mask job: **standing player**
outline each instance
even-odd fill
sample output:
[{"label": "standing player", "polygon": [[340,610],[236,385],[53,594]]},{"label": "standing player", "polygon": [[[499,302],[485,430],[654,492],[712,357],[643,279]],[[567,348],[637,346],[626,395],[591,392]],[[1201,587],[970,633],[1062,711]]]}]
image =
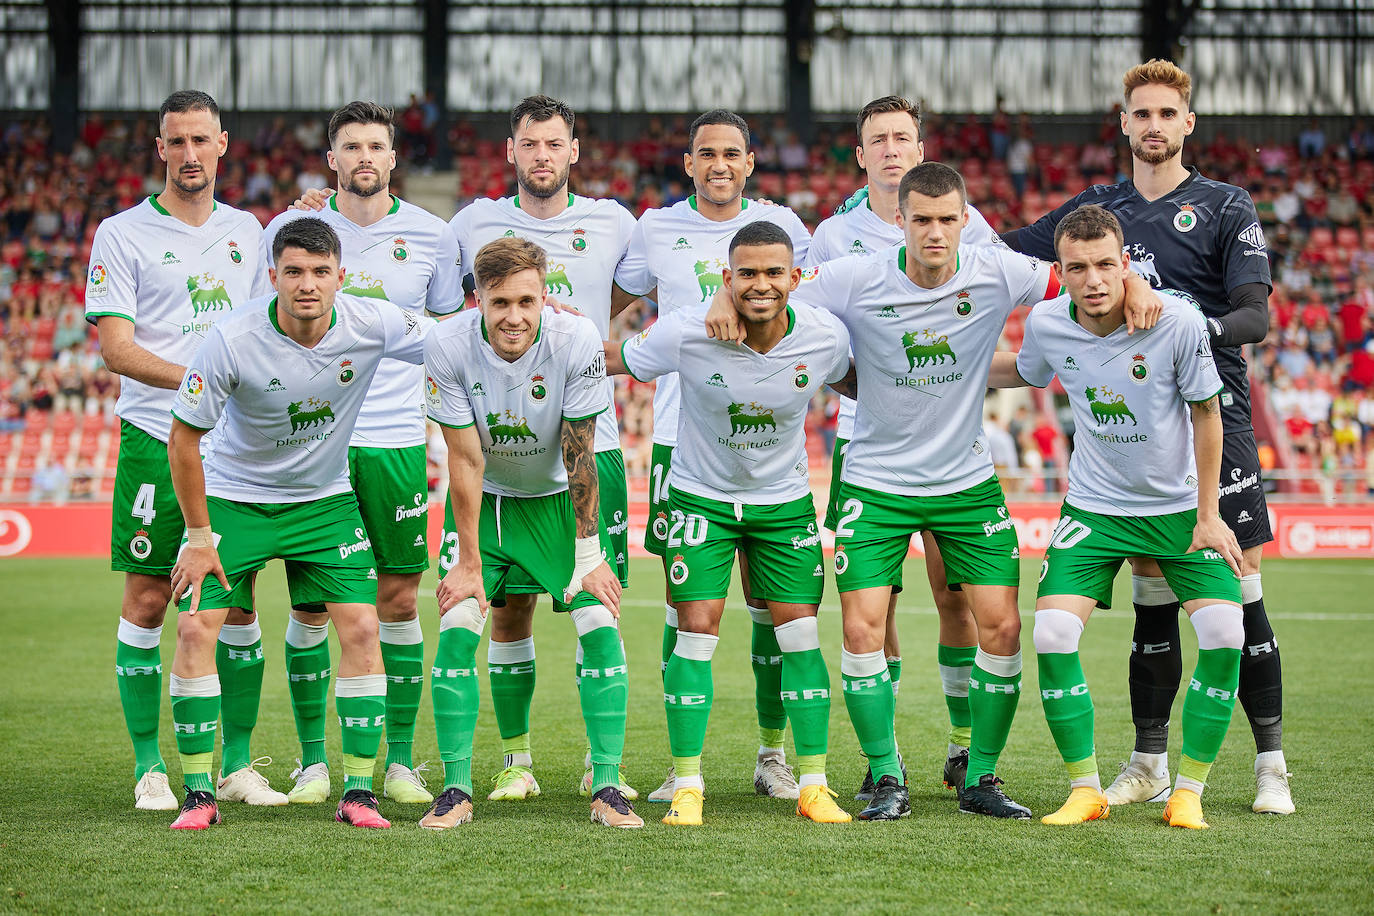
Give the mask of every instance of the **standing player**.
[{"label": "standing player", "polygon": [[[660,317],[680,309],[709,302],[722,286],[729,241],[741,226],[763,219],[781,226],[791,239],[797,262],[805,261],[811,237],[799,218],[788,208],[756,205],[742,196],[745,184],[754,167],[747,123],[735,113],[718,109],[701,114],[691,125],[683,167],[693,181],[695,193],[676,205],[646,211],[637,222],[628,250],[614,277],[618,295],[634,298],[657,287]],[[752,626],[751,656],[755,680],[760,742],[755,771],[755,788],[761,794],[796,800],[799,790],[782,751],[787,715],[780,696],[782,656],[773,627],[772,616],[761,600],[749,597]],[[678,378],[672,372],[658,379],[654,400],[654,427],[646,549],[665,558],[665,544],[669,529],[668,478],[678,427]],[[678,615],[669,597],[662,648],[663,665],[668,665],[676,639]],[[672,773],[649,798],[653,801],[671,801],[674,778]]]},{"label": "standing player", "polygon": [[[514,234],[533,241],[545,250],[550,264],[548,291],[592,320],[603,339],[609,337],[610,320],[635,298],[613,295],[613,277],[634,228],[634,217],[618,201],[577,196],[568,190],[570,170],[580,155],[573,110],[562,102],[542,95],[524,99],[512,109],[506,159],[514,167],[519,191],[513,198],[473,200],[449,222],[461,247],[463,264],[471,265],[478,250],[487,243]],[[488,656],[488,673],[506,767],[497,777],[491,800],[517,800],[540,793],[532,768],[529,715],[536,677],[532,622],[539,586],[516,570],[506,585],[505,602],[494,602]],[[595,446],[599,484],[601,523],[611,539],[612,563],[623,587],[628,585],[628,495],[615,406],[598,416]],[[581,791],[589,796],[593,773],[588,755]],[[441,573],[451,567],[451,551],[447,549],[440,556]],[[639,794],[621,779],[620,791],[632,801]],[[445,548],[454,547],[456,533],[445,531]],[[607,398],[614,405],[612,384],[607,379]]]},{"label": "standing player", "polygon": [[1190,303],[1171,297],[1157,326],[1128,341],[1124,326],[1124,283],[1129,261],[1118,220],[1103,208],[1088,204],[1063,217],[1055,232],[1058,267],[1068,294],[1033,308],[1019,355],[991,379],[994,386],[1047,385],[1057,373],[1067,392],[1076,421],[1068,491],[1041,573],[1034,632],[1042,700],[1050,729],[1068,769],[1073,790],[1062,808],[1042,820],[1062,826],[1108,817],[1109,803],[1101,788],[1094,750],[1093,706],[1077,651],[1083,629],[1095,606],[1110,607],[1114,576],[1125,558],[1143,555],[1158,563],[1197,633],[1200,652],[1183,707],[1184,748],[1177,781],[1163,816],[1171,826],[1206,829],[1199,798],[1228,728],[1236,697],[1243,629],[1237,576],[1242,550],[1219,514],[1217,485],[1223,437],[1218,394],[1222,391],[1204,318]]},{"label": "standing player", "polygon": [[669,589],[680,620],[675,646],[664,674],[664,698],[676,780],[672,804],[664,824],[701,825],[704,790],[699,767],[713,695],[711,665],[736,551],[747,556],[754,596],[767,602],[782,655],[782,701],[792,724],[800,781],[797,814],[822,823],[847,823],[851,817],[835,804],[825,773],[830,700],[828,672],[820,650],[816,615],[824,584],[823,558],[808,479],[804,424],[811,398],[825,383],[843,380],[850,368],[848,334],[836,318],[824,310],[787,303],[802,271],[793,267],[792,244],[787,232],[772,222],[756,221],[740,229],[731,240],[723,283],[747,332],[743,347],[706,337],[703,306],[677,310],[620,347],[607,344],[608,366],[644,381],[675,372],[680,390],[679,441],[670,477]]},{"label": "standing player", "polygon": [[[858,114],[856,158],[868,177],[867,185],[834,215],[819,223],[807,258],[812,266],[849,255],[870,255],[903,242],[903,232],[898,223],[898,189],[903,175],[925,160],[917,107],[903,97],[887,96],[868,103]],[[968,707],[968,680],[977,646],[977,627],[961,592],[949,589],[938,544],[929,531],[921,532],[927,572],[939,619],[937,662],[951,724],[942,779],[948,788],[961,786],[967,766],[970,723]],[[842,396],[825,524],[833,531],[836,523],[836,502],[845,452],[853,433],[855,401]],[[901,675],[901,655],[896,622],[896,588],[888,606],[884,647],[887,667],[895,696]],[[960,244],[970,246],[992,243],[997,237],[983,216],[970,203],[968,223],[960,237]],[[857,800],[872,798],[874,777],[867,767]]]},{"label": "standing player", "polygon": [[618,788],[627,709],[628,674],[617,622],[621,585],[603,556],[594,443],[597,416],[609,408],[601,340],[589,319],[544,308],[547,259],[542,247],[514,236],[484,245],[472,262],[479,307],[444,323],[426,346],[427,409],[442,427],[449,448],[450,500],[444,527],[457,533],[457,557],[439,584],[440,638],[431,674],[438,744],[445,771],[444,790],[420,822],[423,827],[443,830],[472,820],[471,758],[478,705],[475,652],[485,622],[486,594],[500,594],[517,568],[555,598],[555,610],[567,611],[576,628],[583,659],[578,671],[578,689],[592,757],[591,821],[627,829],[644,825]]},{"label": "standing player", "polygon": [[[325,609],[339,631],[341,654],[335,688],[346,780],[336,819],[358,827],[388,828],[370,786],[385,719],[386,679],[382,673],[375,604],[377,588],[372,548],[349,482],[348,441],[375,372],[385,356],[420,364],[426,331],[433,323],[381,301],[338,293],[345,279],[338,236],[320,220],[301,218],[280,229],[273,242],[275,296],[257,300],[213,329],[192,359],[175,400],[169,452],[177,498],[187,523],[187,543],[172,574],[172,588],[182,599],[170,693],[187,795],[173,829],[203,829],[220,820],[209,775],[213,733],[221,702],[212,637],[236,600],[233,590],[272,557],[285,560],[292,606]],[[205,432],[219,426],[202,463],[198,447]]]},{"label": "standing player", "polygon": [[[167,171],[164,191],[99,224],[93,241],[86,297],[86,318],[98,326],[102,356],[110,369],[123,377],[117,412],[121,418],[120,454],[115,487],[111,544],[111,567],[126,574],[116,649],[116,672],[125,720],[135,751],[136,808],[174,811],[179,805],[169,786],[158,742],[162,676],[160,633],[172,591],[170,577],[184,526],[168,467],[169,407],[190,358],[214,324],[266,287],[259,254],[260,227],[253,215],[217,203],[213,197],[217,165],[229,145],[215,100],[203,92],[187,90],[172,93],[161,105],[156,145]],[[252,577],[243,583],[237,611],[220,631],[217,651],[224,680],[222,772],[218,787],[221,797],[263,806],[286,803],[257,771],[250,750],[251,731],[256,723],[264,665],[259,624],[252,610]]]},{"label": "standing player", "polygon": [[[424,646],[415,600],[421,575],[429,566],[426,539],[428,497],[422,368],[396,360],[383,360],[374,378],[352,434],[348,456],[350,477],[375,557],[378,575],[377,598],[381,651],[387,679],[385,796],[402,803],[427,804],[434,799],[413,769],[412,744],[423,685]],[[338,190],[316,215],[333,229],[341,240],[346,277],[341,292],[387,300],[414,314],[450,314],[463,306],[457,241],[443,220],[389,193],[389,179],[395,164],[393,111],[371,102],[355,101],[333,112],[329,124],[328,164],[338,175]],[[286,633],[286,654],[290,693],[303,754],[290,801],[319,804],[329,798],[330,783],[325,754],[325,714],[330,664],[327,615],[293,609]],[[288,209],[269,223],[263,240],[267,251],[279,229],[307,213]]]},{"label": "standing player", "polygon": [[[1287,814],[1294,810],[1282,747],[1282,677],[1277,642],[1266,615],[1260,573],[1262,546],[1272,539],[1251,420],[1247,373],[1241,345],[1262,341],[1268,328],[1267,298],[1272,284],[1264,234],[1247,191],[1207,178],[1181,163],[1184,140],[1194,129],[1189,75],[1169,61],[1153,60],[1128,70],[1124,77],[1125,103],[1120,122],[1132,150],[1133,178],[1115,185],[1090,188],[1032,225],[1003,236],[1011,247],[1039,257],[1053,257],[1053,235],[1058,221],[1082,204],[1095,203],[1114,213],[1120,221],[1134,269],[1156,286],[1181,290],[1195,298],[1204,313],[1225,390],[1221,394],[1223,437],[1221,513],[1245,552],[1241,581],[1246,633],[1240,673],[1240,702],[1247,714],[1257,746],[1255,812]],[[1130,664],[1132,713],[1138,735],[1132,759],[1106,793],[1114,805],[1162,799],[1168,787],[1167,745],[1169,716],[1182,671],[1178,624],[1179,601],[1152,560],[1132,564],[1136,621]]]}]

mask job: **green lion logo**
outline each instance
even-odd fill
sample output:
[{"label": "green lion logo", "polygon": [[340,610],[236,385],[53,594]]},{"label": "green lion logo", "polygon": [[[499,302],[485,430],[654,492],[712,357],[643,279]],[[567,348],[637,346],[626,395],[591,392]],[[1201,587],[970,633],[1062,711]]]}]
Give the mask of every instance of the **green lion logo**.
[{"label": "green lion logo", "polygon": [[919,335],[915,332],[908,332],[902,335],[902,344],[909,363],[908,373],[918,366],[942,364],[947,357],[952,364],[957,364],[957,358],[949,345],[947,335],[936,337],[931,330],[926,329]]},{"label": "green lion logo", "polygon": [[748,406],[755,412],[751,414],[744,412],[744,405],[739,403],[731,403],[727,409],[730,417],[732,437],[743,432],[770,430],[776,430],[776,423],[773,416],[773,408],[764,408],[752,401]]},{"label": "green lion logo", "polygon": [[517,417],[509,410],[505,410],[505,416],[508,422],[502,423],[500,414],[494,413],[486,413],[486,422],[494,444],[524,443],[527,439],[538,442],[538,436],[528,427],[525,417]]},{"label": "green lion logo", "polygon": [[371,298],[384,299],[388,298],[381,279],[373,276],[364,271],[347,273],[341,292],[352,295]]},{"label": "green lion logo", "polygon": [[193,309],[193,317],[197,317],[203,313],[213,311],[219,311],[227,308],[232,310],[232,302],[222,280],[218,280],[208,273],[187,277],[187,287]]},{"label": "green lion logo", "polygon": [[560,263],[551,265],[546,276],[546,286],[550,294],[557,294],[565,289],[567,295],[573,295],[573,288],[566,274],[566,266]]},{"label": "green lion logo", "polygon": [[[1092,415],[1099,425],[1104,425],[1110,421],[1113,424],[1123,424],[1128,417],[1133,425],[1138,425],[1136,417],[1124,401],[1124,396],[1114,393],[1108,386],[1086,387],[1085,392]],[[1102,399],[1098,399],[1099,392]]]},{"label": "green lion logo", "polygon": [[702,294],[701,301],[706,302],[720,289],[723,283],[722,268],[719,261],[712,262],[704,261],[695,262],[694,269]]},{"label": "green lion logo", "polygon": [[312,397],[308,399],[305,403],[309,409],[302,411],[302,402],[293,402],[288,405],[287,411],[291,424],[291,433],[294,434],[301,430],[331,422],[335,419],[328,399],[322,401]]}]

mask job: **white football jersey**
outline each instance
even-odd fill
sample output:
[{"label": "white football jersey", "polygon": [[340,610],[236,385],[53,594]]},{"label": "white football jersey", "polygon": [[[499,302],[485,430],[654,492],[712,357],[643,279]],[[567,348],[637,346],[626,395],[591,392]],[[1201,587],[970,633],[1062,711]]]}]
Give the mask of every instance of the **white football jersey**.
[{"label": "white football jersey", "polygon": [[[93,240],[86,292],[86,320],[114,315],[134,322],[134,343],[158,357],[178,365],[187,365],[211,328],[253,298],[271,292],[261,256],[261,226],[252,214],[217,203],[207,223],[195,228],[170,215],[152,196],[132,208],[101,221]],[[170,411],[176,392],[122,377],[115,411],[121,418],[161,441],[167,441],[170,431]]]},{"label": "white football jersey", "polygon": [[1197,509],[1197,481],[1189,403],[1205,401],[1222,390],[1203,314],[1190,304],[1160,291],[1164,311],[1155,327],[1128,336],[1124,325],[1102,338],[1078,324],[1069,295],[1040,303],[1031,310],[1017,364],[1017,372],[1029,383],[1042,388],[1057,374],[1069,398],[1075,422],[1074,447],[1068,470],[1068,503],[1086,511],[1115,516],[1153,516]]},{"label": "white football jersey", "polygon": [[[853,255],[870,255],[904,242],[904,235],[900,228],[881,219],[871,208],[867,199],[864,204],[831,216],[821,222],[814,233],[807,262],[811,267],[842,257]],[[977,246],[1001,241],[985,218],[972,204],[968,204],[969,221],[961,233],[960,246]],[[841,396],[836,435],[846,440],[852,439],[856,404],[853,399]]]},{"label": "white football jersey", "polygon": [[678,377],[680,400],[679,426],[669,479],[671,486],[705,498],[756,505],[781,504],[810,494],[805,439],[805,420],[813,394],[824,384],[842,379],[849,369],[849,335],[840,321],[828,312],[802,304],[788,307],[788,330],[765,355],[743,345],[707,338],[705,326],[706,305],[698,305],[665,316],[622,346],[622,357],[633,376],[642,382],[674,372]]},{"label": "white football jersey", "polygon": [[242,502],[291,504],[349,492],[348,450],[351,433],[374,376],[384,357],[419,365],[423,360],[423,340],[435,323],[430,317],[413,315],[385,301],[338,293],[329,330],[313,348],[306,348],[285,335],[278,326],[275,296],[253,300],[216,325],[191,360],[171,411],[185,425],[216,432],[205,449],[206,495]]},{"label": "white football jersey", "polygon": [[982,408],[992,356],[1009,313],[1018,305],[1041,301],[1052,288],[1049,265],[997,245],[959,246],[954,277],[934,290],[917,286],[905,275],[905,246],[892,247],[874,256],[845,257],[807,270],[794,298],[832,310],[848,328],[858,377],[858,405],[854,434],[845,456],[841,480],[890,493],[919,496],[947,495],[980,483],[994,473],[988,442],[982,430]]},{"label": "white football jersey", "polygon": [[427,410],[432,420],[457,429],[476,423],[485,460],[483,491],[513,497],[545,496],[568,489],[561,445],[562,420],[577,420],[599,415],[610,407],[605,383],[605,363],[601,337],[588,318],[544,308],[535,342],[519,359],[508,363],[490,346],[480,311],[470,310],[442,323],[425,344]]},{"label": "white football jersey", "polygon": [[[288,210],[270,221],[263,235],[266,266],[275,267],[270,250],[278,229],[291,220],[312,216],[327,222],[340,237],[342,251],[341,266],[346,272],[342,293],[386,300],[414,314],[435,313],[443,316],[462,309],[463,294],[457,241],[445,222],[427,211],[393,196],[393,205],[387,215],[367,227],[359,226],[338,211],[335,197],[331,196],[326,207],[319,212]],[[424,445],[423,368],[391,359],[379,366],[352,434],[353,446],[398,448]]]},{"label": "white football jersey", "polygon": [[[745,200],[741,212],[727,221],[715,221],[699,215],[694,196],[669,207],[646,211],[637,222],[628,250],[615,275],[615,283],[625,292],[642,295],[657,287],[660,319],[676,310],[709,302],[723,283],[722,272],[728,265],[728,246],[736,232],[743,226],[761,219],[772,221],[788,232],[794,247],[794,264],[805,265],[810,243],[809,231],[789,208],[763,205]],[[654,398],[654,444],[675,445],[678,426],[678,380],[675,374],[667,374],[657,380]]]},{"label": "white football jersey", "polygon": [[[548,257],[547,285],[551,295],[590,318],[604,340],[609,338],[611,294],[615,270],[625,253],[635,224],[634,216],[614,199],[597,199],[569,194],[569,206],[561,213],[548,219],[539,219],[520,208],[519,196],[496,199],[476,198],[449,221],[461,248],[464,273],[470,275],[475,254],[487,243],[513,234],[542,246]],[[596,433],[596,451],[601,452],[620,448],[619,429],[614,409],[599,416]],[[613,403],[613,382],[607,380],[607,398]]]}]

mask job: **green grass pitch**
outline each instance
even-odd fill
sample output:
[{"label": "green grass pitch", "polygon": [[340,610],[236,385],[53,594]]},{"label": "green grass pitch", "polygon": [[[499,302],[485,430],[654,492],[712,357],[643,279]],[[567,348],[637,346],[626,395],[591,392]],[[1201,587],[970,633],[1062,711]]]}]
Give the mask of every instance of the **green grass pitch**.
[{"label": "green grass pitch", "polygon": [[[754,796],[751,773],[757,740],[748,657],[748,616],[732,598],[716,656],[715,704],[706,748],[707,822],[701,829],[669,829],[658,822],[665,806],[639,802],[647,828],[627,833],[591,826],[577,789],[585,743],[573,681],[574,631],[543,606],[535,628],[539,668],[533,716],[535,767],[545,795],[525,803],[488,803],[484,788],[501,763],[485,677],[474,770],[478,791],[475,823],[440,835],[416,827],[421,810],[382,801],[391,831],[355,831],[334,822],[332,805],[266,809],[225,805],[223,825],[189,837],[167,830],[171,816],[132,809],[132,763],[111,666],[121,582],[100,560],[0,560],[4,598],[0,709],[0,911],[130,913],[551,911],[584,913],[697,911],[1109,913],[1370,912],[1372,809],[1366,800],[1374,725],[1374,565],[1367,561],[1270,561],[1265,566],[1266,601],[1284,652],[1286,749],[1299,813],[1285,819],[1251,814],[1253,743],[1239,708],[1204,801],[1212,830],[1197,833],[1164,828],[1159,804],[1117,808],[1106,821],[1069,829],[964,818],[939,780],[947,722],[934,661],[936,624],[919,559],[910,562],[899,620],[904,659],[898,735],[911,775],[912,817],[898,823],[819,826],[797,819],[789,803]],[[638,560],[621,618],[632,682],[626,761],[630,781],[647,795],[662,779],[668,754],[659,676],[663,577],[654,560]],[[999,770],[1011,794],[1041,816],[1062,803],[1068,783],[1042,716],[1029,631],[1037,561],[1026,560],[1022,596],[1026,680],[1018,716]],[[1108,781],[1131,747],[1125,672],[1130,631],[1129,578],[1121,574],[1114,611],[1100,612],[1085,632],[1082,655],[1096,703],[1099,762]],[[255,751],[276,759],[266,774],[283,789],[297,752],[281,659],[285,593],[279,564],[262,575],[258,594],[268,665]],[[832,705],[830,779],[848,810],[862,772],[856,744],[838,690]],[[839,607],[832,589],[821,613],[822,645],[838,688]],[[438,761],[427,688],[417,731],[416,760]],[[432,573],[421,588],[422,619],[431,658],[437,627]],[[162,745],[175,786],[179,777],[168,707],[163,703]],[[340,787],[337,727],[330,725],[336,802]],[[170,624],[163,633],[164,668],[169,671],[174,637]],[[1176,724],[1170,748],[1176,764],[1180,737]],[[1184,624],[1185,656],[1196,643]]]}]

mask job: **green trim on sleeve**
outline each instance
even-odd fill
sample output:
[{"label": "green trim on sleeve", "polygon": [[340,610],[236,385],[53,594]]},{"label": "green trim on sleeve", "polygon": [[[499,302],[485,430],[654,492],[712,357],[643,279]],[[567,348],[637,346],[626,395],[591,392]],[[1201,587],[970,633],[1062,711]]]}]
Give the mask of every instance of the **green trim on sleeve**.
[{"label": "green trim on sleeve", "polygon": [[641,378],[634,373],[630,367],[628,362],[625,358],[625,349],[628,344],[634,338],[628,338],[621,344],[621,355],[622,363],[626,369],[626,373],[630,375],[635,380],[642,383],[647,383],[649,380]]},{"label": "green trim on sleeve", "polygon": [[563,417],[563,420],[567,422],[576,422],[583,421],[594,418],[605,412],[607,408],[602,408],[602,409],[588,415],[577,417]]},{"label": "green trim on sleeve", "polygon": [[1223,385],[1214,392],[1213,394],[1198,400],[1189,400],[1185,398],[1188,402],[1190,404],[1196,405],[1205,403],[1218,396],[1225,391],[1225,386]]},{"label": "green trim on sleeve", "polygon": [[171,409],[170,412],[177,421],[190,428],[203,433],[209,432],[214,427],[202,427],[189,422],[177,415],[175,409]]},{"label": "green trim on sleeve", "polygon": [[136,323],[134,318],[126,314],[118,312],[89,312],[85,315],[87,321],[104,317],[117,317],[122,318],[132,323]]},{"label": "green trim on sleeve", "polygon": [[475,425],[475,419],[467,424],[458,425],[446,423],[430,414],[428,418],[440,426],[451,429],[463,429],[471,427]]}]

